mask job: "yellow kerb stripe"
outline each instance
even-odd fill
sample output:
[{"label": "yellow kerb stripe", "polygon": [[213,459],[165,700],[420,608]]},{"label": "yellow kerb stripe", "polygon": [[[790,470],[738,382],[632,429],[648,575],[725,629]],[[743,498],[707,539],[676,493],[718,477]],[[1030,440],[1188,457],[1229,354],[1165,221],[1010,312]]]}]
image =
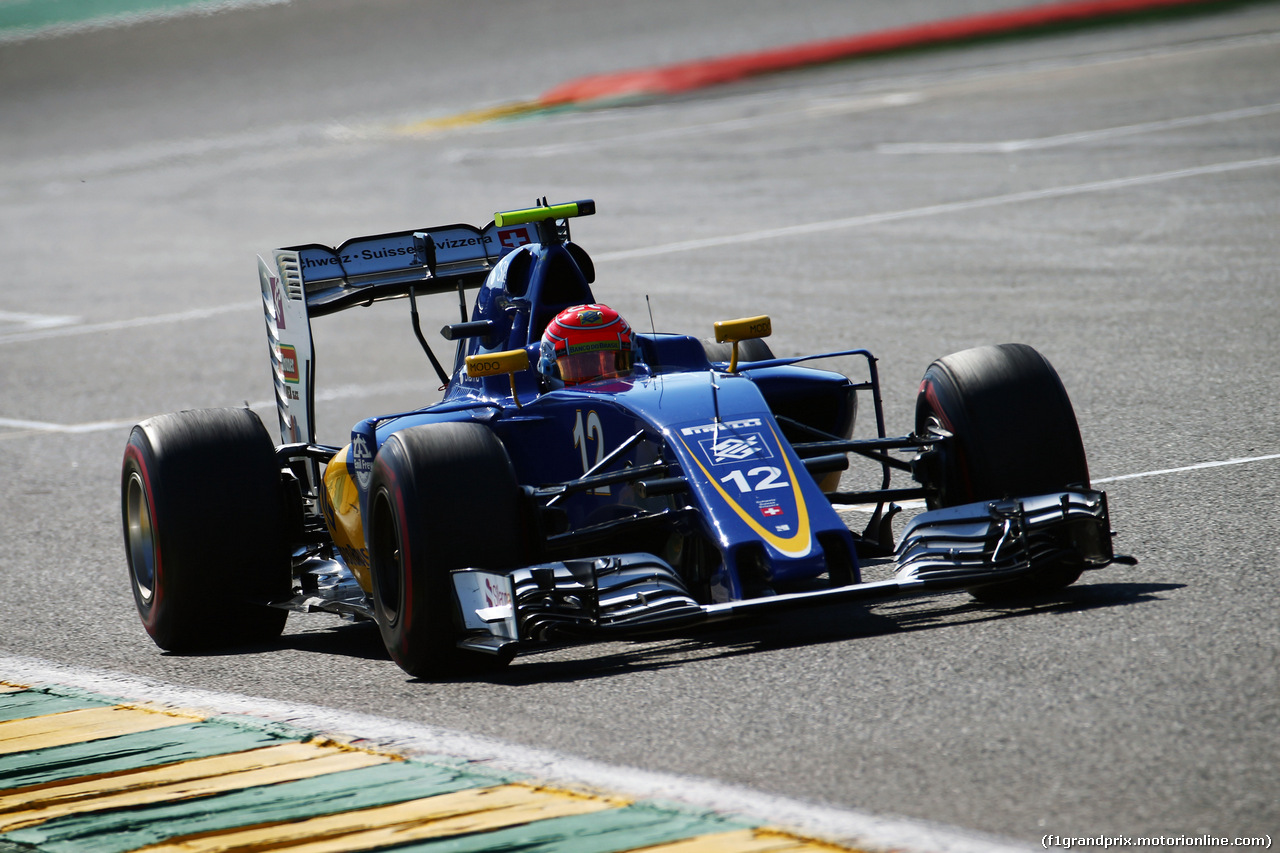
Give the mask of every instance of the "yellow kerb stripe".
[{"label": "yellow kerb stripe", "polygon": [[845,853],[858,853],[848,848],[798,838],[774,831],[758,829],[744,829],[708,835],[638,849],[633,853],[834,853],[838,851]]},{"label": "yellow kerb stripe", "polygon": [[201,721],[203,716],[183,712],[135,707],[116,706],[77,710],[24,719],[0,722],[0,755],[90,741]]},{"label": "yellow kerb stripe", "polygon": [[537,111],[543,108],[541,104],[532,101],[510,103],[463,112],[447,116],[422,120],[394,128],[395,133],[408,135],[425,134],[520,116]]},{"label": "yellow kerb stripe", "polygon": [[472,789],[389,805],[268,826],[174,840],[138,849],[133,853],[213,853],[217,851],[258,851],[282,848],[292,853],[348,853],[418,840],[493,830],[545,819],[591,813],[627,805],[626,801],[513,784],[494,787]]},{"label": "yellow kerb stripe", "polygon": [[24,787],[0,794],[0,815],[22,809],[34,810],[53,804],[63,804],[195,780],[210,776],[307,760],[336,752],[332,747],[321,749],[311,744],[292,742],[279,745],[173,763],[161,766],[136,768],[109,774]]},{"label": "yellow kerb stripe", "polygon": [[72,814],[130,807],[185,799],[352,770],[391,761],[387,756],[334,747],[318,747],[313,744],[288,744],[205,759],[199,759],[172,766],[123,775],[117,779],[113,778],[48,787],[25,796],[31,800],[26,808],[0,815],[0,832],[6,832]]}]

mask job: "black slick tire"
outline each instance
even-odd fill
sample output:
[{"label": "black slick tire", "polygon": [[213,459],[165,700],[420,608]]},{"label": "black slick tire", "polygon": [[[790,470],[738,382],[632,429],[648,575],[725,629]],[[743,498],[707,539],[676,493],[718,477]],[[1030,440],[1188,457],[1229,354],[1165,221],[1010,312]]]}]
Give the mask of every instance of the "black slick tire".
[{"label": "black slick tire", "polygon": [[[1057,372],[1039,352],[1023,343],[972,348],[937,360],[925,372],[917,398],[915,417],[917,434],[926,434],[940,427],[955,436],[931,452],[924,470],[937,495],[928,502],[933,509],[984,500],[1043,494],[1074,486],[1089,487],[1089,475],[1084,448],[1072,405]],[[1050,566],[1033,577],[975,588],[970,593],[980,600],[997,601],[1049,592],[1071,584],[1081,575],[1079,566]]]},{"label": "black slick tire", "polygon": [[450,571],[459,568],[505,569],[527,564],[531,546],[522,508],[523,497],[505,447],[487,426],[474,423],[443,423],[410,428],[389,436],[375,457],[370,484],[367,534],[372,568],[375,616],[385,645],[393,660],[408,674],[421,678],[449,677],[501,666],[505,661],[497,657],[457,649],[458,631]]},{"label": "black slick tire", "polygon": [[135,604],[147,632],[160,648],[179,653],[266,642],[280,635],[287,617],[286,610],[266,606],[266,602],[287,598],[292,588],[279,467],[275,463],[273,442],[256,414],[247,409],[204,409],[161,415],[134,426],[122,462],[121,493],[124,540]]},{"label": "black slick tire", "polygon": [[[772,360],[775,356],[771,348],[765,340],[757,338],[752,338],[739,342],[739,361],[744,363],[749,362]],[[719,342],[707,340],[702,340],[702,345],[709,362],[729,362],[732,357],[733,346],[731,342]]]}]

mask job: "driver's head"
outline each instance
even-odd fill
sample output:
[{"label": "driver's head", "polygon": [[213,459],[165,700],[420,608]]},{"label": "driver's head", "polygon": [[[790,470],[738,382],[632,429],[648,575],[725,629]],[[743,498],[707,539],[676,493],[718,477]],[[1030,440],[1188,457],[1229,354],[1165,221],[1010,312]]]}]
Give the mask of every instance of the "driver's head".
[{"label": "driver's head", "polygon": [[541,339],[541,352],[538,369],[546,376],[563,381],[567,387],[598,379],[632,375],[633,345],[631,327],[618,313],[604,304],[586,304],[563,310],[549,323]]}]

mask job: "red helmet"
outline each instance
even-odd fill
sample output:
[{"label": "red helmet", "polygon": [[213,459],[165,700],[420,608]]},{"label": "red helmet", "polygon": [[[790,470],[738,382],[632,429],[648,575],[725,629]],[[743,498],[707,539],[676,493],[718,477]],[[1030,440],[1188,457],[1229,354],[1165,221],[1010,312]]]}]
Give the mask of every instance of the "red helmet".
[{"label": "red helmet", "polygon": [[541,353],[538,369],[545,375],[556,378],[553,367],[558,368],[559,379],[571,386],[598,379],[631,375],[633,352],[632,332],[628,323],[614,310],[603,304],[586,304],[563,310],[549,323],[541,339]]}]

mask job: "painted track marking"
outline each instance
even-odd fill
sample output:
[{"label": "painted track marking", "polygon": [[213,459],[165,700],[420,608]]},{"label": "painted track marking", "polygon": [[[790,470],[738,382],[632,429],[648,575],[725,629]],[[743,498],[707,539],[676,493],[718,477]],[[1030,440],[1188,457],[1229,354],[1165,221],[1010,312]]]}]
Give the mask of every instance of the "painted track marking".
[{"label": "painted track marking", "polygon": [[1036,138],[987,142],[944,142],[884,143],[877,146],[877,153],[895,154],[1012,153],[1029,150],[1037,150],[1108,139],[1268,116],[1280,112],[1280,103],[1270,104],[1186,117],[1146,122],[1129,125]]},{"label": "painted track marking", "polygon": [[[701,250],[788,237],[802,236],[1002,206],[1138,187],[1178,180],[1280,166],[1280,155],[1246,160],[1224,162],[1128,177],[1086,182],[912,208],[831,219],[644,247],[603,252],[592,256],[597,264],[667,254]],[[254,301],[207,307],[178,312],[90,324],[66,326],[0,336],[0,346],[10,344],[203,319],[221,314],[252,309],[261,310],[261,302]]]},{"label": "painted track marking", "polygon": [[159,315],[144,316],[90,324],[64,325],[48,328],[41,328],[0,335],[0,345],[29,342],[109,331],[125,330],[150,326],[204,319],[222,314],[252,309],[263,310],[261,301],[236,303],[192,309]]},{"label": "painted track marking", "polygon": [[264,850],[286,848],[292,853],[343,853],[417,841],[489,831],[552,818],[588,814],[625,805],[625,801],[542,789],[523,784],[476,788],[367,809],[320,816],[287,824],[253,828],[202,838],[184,839],[141,848],[133,853],[216,853],[230,849]]},{"label": "painted track marking", "polygon": [[[142,415],[137,417],[69,424],[0,417],[0,430],[9,429],[15,432],[0,432],[0,440],[19,437],[35,433],[44,433],[76,435],[118,430],[126,430],[152,415]],[[430,388],[430,383],[415,380],[335,386],[316,393],[316,402],[327,402],[346,399],[358,399],[376,396],[426,393]],[[275,415],[275,400],[261,400],[248,403],[248,409],[263,410]],[[271,418],[263,418],[266,424],[272,423]]]},{"label": "painted track marking", "polygon": [[[308,743],[289,743],[245,752],[209,757],[158,768],[150,768],[87,781],[74,780],[33,790],[23,789],[0,797],[0,834],[76,814],[139,806],[300,779],[389,762],[389,757]],[[42,718],[55,726],[58,721]]]},{"label": "painted track marking", "polygon": [[[68,711],[45,717],[0,722],[0,755],[16,752],[23,752],[90,740],[106,739],[126,734],[185,724],[200,718],[143,709],[107,707]],[[49,728],[50,720],[56,724],[56,728]]]},{"label": "painted track marking", "polygon": [[1018,192],[894,211],[866,214],[684,241],[633,249],[601,253],[593,257],[597,264],[736,245],[793,237],[798,237],[1007,205],[1046,200],[1145,186],[1184,179],[1280,166],[1280,155],[1247,160],[1224,162],[1161,172]]},{"label": "painted track marking", "polygon": [[[983,67],[955,72],[937,79],[906,78],[877,80],[877,87],[895,90],[876,94],[842,94],[757,115],[714,120],[659,130],[587,138],[532,146],[472,148],[455,152],[453,158],[460,161],[522,157],[538,158],[640,144],[690,136],[735,132],[750,128],[866,112],[877,109],[901,107],[945,97],[986,91],[1007,85],[1012,78],[1023,84],[1031,77],[1046,77],[1081,69],[1097,69],[1225,50],[1270,46],[1280,42],[1280,33],[1266,33],[1212,38],[1187,44],[1128,50],[1108,54],[1044,59],[993,68]],[[444,118],[392,128],[392,133],[413,135],[463,127],[467,123]],[[597,111],[591,117],[607,121],[625,114]],[[352,131],[353,138],[377,135],[386,131]],[[765,104],[775,99],[763,98]]]},{"label": "painted track marking", "polygon": [[[781,798],[711,782],[602,764],[453,731],[338,710],[193,689],[117,674],[73,669],[34,659],[0,655],[0,671],[35,697],[11,690],[0,692],[0,712],[8,702],[35,708],[40,697],[85,700],[87,691],[106,707],[120,695],[219,711],[200,725],[280,741],[315,737],[316,732],[357,732],[361,743],[404,759],[366,769],[125,809],[91,811],[0,834],[0,849],[8,842],[30,849],[92,849],[97,853],[286,849],[309,853],[371,849],[405,841],[408,849],[479,853],[493,849],[629,851],[642,849],[648,853],[821,853],[887,848],[942,853],[1010,853],[1027,848],[983,833],[870,815]],[[66,748],[0,759],[0,787],[77,784],[77,770],[106,780],[154,765],[157,753],[138,749],[137,735],[107,745],[116,753],[70,764]],[[542,778],[560,780],[549,785],[530,780],[530,767]],[[173,765],[171,752],[160,760]]]},{"label": "painted track marking", "polygon": [[141,22],[199,14],[206,14],[226,9],[288,3],[292,0],[53,0],[9,0],[0,4],[0,44],[51,35],[57,36],[93,29],[129,26]]},{"label": "painted track marking", "polygon": [[1256,462],[1280,459],[1280,453],[1249,457],[1242,457],[1225,460],[1205,462],[1186,466],[1094,479],[1093,483],[1097,484],[1166,475],[1184,473],[1215,468],[1247,464]]},{"label": "painted track marking", "polygon": [[0,326],[9,325],[18,325],[19,333],[70,325],[80,322],[80,318],[74,316],[38,314],[22,312],[0,311]]},{"label": "painted track marking", "polygon": [[[689,811],[613,795],[551,787],[463,766],[451,758],[445,766],[311,738],[300,740],[290,732],[258,733],[276,741],[266,746],[154,764],[156,753],[140,750],[128,731],[139,714],[237,729],[236,721],[141,703],[122,705],[66,687],[31,688],[0,683],[0,712],[12,718],[0,726],[55,732],[74,719],[68,733],[47,741],[21,740],[29,749],[0,763],[0,849],[13,844],[25,849],[92,849],[109,853],[205,853],[286,848],[297,853],[343,853],[413,845],[413,849],[437,849],[435,841],[475,853],[497,847],[625,851],[640,848],[678,853],[751,853],[854,850],[752,825],[755,821]],[[87,764],[68,764],[58,747],[92,740],[100,743],[101,754]],[[75,715],[92,713],[97,733]],[[126,765],[109,772],[94,771],[122,760]],[[61,712],[68,704],[97,706]],[[397,771],[394,775],[369,776],[380,769]]]}]

